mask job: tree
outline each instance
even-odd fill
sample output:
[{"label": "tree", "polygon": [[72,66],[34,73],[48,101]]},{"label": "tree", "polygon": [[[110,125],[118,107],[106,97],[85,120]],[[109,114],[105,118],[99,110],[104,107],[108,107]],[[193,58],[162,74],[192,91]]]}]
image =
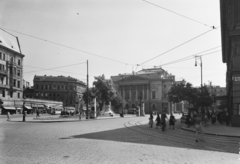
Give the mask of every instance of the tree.
[{"label": "tree", "polygon": [[[209,93],[206,86],[204,86],[201,88],[193,88],[191,83],[187,83],[185,84],[184,82],[179,84],[174,84],[168,93],[169,102],[178,103],[182,101],[188,101],[189,105],[189,109],[194,110],[198,112],[198,108],[200,108],[201,107],[203,113],[203,109],[202,107],[207,107],[211,106],[213,102],[212,98]],[[194,107],[192,108],[191,109],[191,104]]]},{"label": "tree", "polygon": [[94,89],[95,93],[93,94],[95,94],[97,101],[99,105],[100,111],[101,111],[104,105],[104,104],[109,105],[109,104],[113,99],[116,95],[116,92],[111,81],[112,80],[106,80],[104,75],[97,77],[95,77],[96,82],[95,80],[93,83],[95,90]]},{"label": "tree", "polygon": [[121,95],[117,94],[116,94],[111,101],[111,105],[115,108],[114,109],[118,110],[123,107],[126,102],[124,102],[126,101],[122,99]]}]

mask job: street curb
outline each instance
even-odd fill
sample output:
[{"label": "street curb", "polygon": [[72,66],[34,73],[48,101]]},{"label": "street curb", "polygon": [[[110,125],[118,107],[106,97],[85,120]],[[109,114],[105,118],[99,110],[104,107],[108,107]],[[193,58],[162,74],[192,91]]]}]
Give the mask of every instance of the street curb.
[{"label": "street curb", "polygon": [[[206,134],[216,136],[220,136],[229,137],[240,138],[240,136],[228,135],[221,134],[213,133],[203,133]],[[195,130],[190,129],[183,127],[181,127],[182,130],[191,131],[191,132],[195,132]]]},{"label": "street curb", "polygon": [[[78,119],[71,120],[73,119],[69,120],[70,119],[62,120],[41,120],[37,121],[39,120],[33,121],[24,121],[27,123],[50,123],[65,122],[74,122],[89,121],[103,120],[110,119],[116,119],[123,118],[127,118],[140,117],[138,116],[130,116],[126,117],[112,117],[108,118],[106,117],[100,118],[96,119],[98,118],[92,119],[84,119],[86,118],[79,120],[80,119],[76,120]],[[7,121],[10,122],[24,122],[22,121],[16,121],[10,120],[12,121]],[[139,116],[142,117],[144,116]]]}]

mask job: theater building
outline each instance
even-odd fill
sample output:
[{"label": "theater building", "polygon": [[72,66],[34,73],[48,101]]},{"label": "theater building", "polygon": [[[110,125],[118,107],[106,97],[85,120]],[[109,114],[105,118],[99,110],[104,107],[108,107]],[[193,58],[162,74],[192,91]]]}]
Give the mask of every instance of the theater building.
[{"label": "theater building", "polygon": [[115,88],[125,101],[126,102],[124,108],[135,108],[138,106],[145,109],[144,110],[147,115],[152,112],[160,112],[167,109],[169,113],[171,109],[170,103],[168,100],[167,93],[170,89],[176,77],[170,74],[162,68],[153,68],[151,69],[143,69],[135,73],[129,74],[120,74],[116,76],[110,76]]}]

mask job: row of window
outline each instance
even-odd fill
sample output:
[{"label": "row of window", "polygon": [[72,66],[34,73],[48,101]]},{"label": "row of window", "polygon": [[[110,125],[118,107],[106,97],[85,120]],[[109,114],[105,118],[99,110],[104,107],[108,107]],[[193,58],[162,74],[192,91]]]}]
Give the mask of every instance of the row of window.
[{"label": "row of window", "polygon": [[[2,52],[0,52],[0,59],[2,60],[6,60],[6,54]],[[21,64],[21,59],[17,59],[17,60],[16,64],[20,66]],[[10,62],[13,63],[14,61],[14,57],[10,56]]]},{"label": "row of window", "polygon": [[10,78],[10,83],[12,83],[13,87],[21,88],[21,84],[19,80],[13,79],[13,80],[12,82]]},{"label": "row of window", "polygon": [[10,67],[10,74],[16,75],[20,77],[21,75],[21,70],[16,68],[17,67]]},{"label": "row of window", "polygon": [[[14,92],[10,91],[9,90],[8,95],[11,97],[9,98],[13,98],[13,96]],[[2,97],[5,97],[6,95],[6,91],[4,90],[2,90]],[[17,98],[20,98],[20,94],[21,93],[17,92]]]},{"label": "row of window", "polygon": [[75,87],[71,86],[59,85],[36,85],[36,89],[49,90],[75,90]]}]

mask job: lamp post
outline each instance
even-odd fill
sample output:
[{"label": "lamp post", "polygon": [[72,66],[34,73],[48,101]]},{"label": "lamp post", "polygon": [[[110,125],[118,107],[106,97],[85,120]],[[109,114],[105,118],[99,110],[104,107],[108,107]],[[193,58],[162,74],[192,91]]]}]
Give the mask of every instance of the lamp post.
[{"label": "lamp post", "polygon": [[[201,89],[202,87],[202,60],[201,56],[195,56],[195,65],[196,67],[198,63],[199,64],[201,68]],[[200,59],[200,63],[197,62],[198,59]]]},{"label": "lamp post", "polygon": [[[195,65],[196,67],[198,63],[199,64],[201,68],[201,111],[202,109],[202,60],[201,56],[195,56]],[[198,58],[200,61],[200,63],[197,62]]]}]

